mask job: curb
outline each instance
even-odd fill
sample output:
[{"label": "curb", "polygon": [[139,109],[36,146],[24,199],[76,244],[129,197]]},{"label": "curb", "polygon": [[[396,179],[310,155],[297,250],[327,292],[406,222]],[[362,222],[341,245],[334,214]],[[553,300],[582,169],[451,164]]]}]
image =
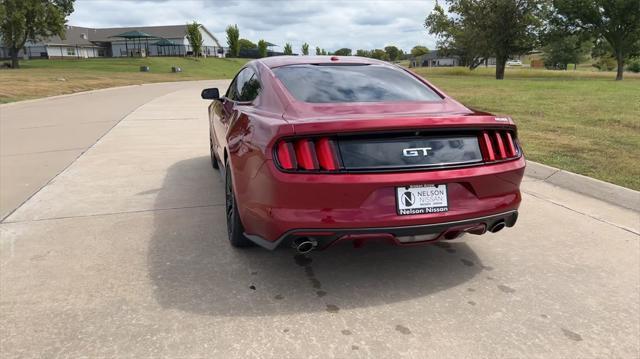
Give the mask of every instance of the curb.
[{"label": "curb", "polygon": [[538,163],[537,162],[527,161],[527,165],[525,171],[525,175],[542,181],[616,205],[640,212],[640,192],[620,186],[585,176]]}]

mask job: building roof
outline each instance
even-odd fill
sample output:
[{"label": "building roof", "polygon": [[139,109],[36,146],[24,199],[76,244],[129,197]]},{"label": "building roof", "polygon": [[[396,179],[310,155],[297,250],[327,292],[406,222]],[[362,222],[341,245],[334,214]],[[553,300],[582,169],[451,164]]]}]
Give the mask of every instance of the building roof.
[{"label": "building roof", "polygon": [[81,27],[76,27],[68,26],[66,30],[66,35],[64,40],[58,36],[53,36],[43,41],[48,44],[71,45],[87,46],[91,46],[95,45],[89,40],[89,34],[92,29]]},{"label": "building roof", "polygon": [[158,38],[184,38],[187,33],[187,25],[170,25],[166,26],[152,26],[130,27],[103,28],[93,29],[91,36],[92,41],[113,41],[113,37],[126,32],[135,31],[143,32]]},{"label": "building roof", "polygon": [[442,56],[439,54],[439,50],[430,50],[429,52],[423,55],[418,56],[413,59],[421,61],[428,60],[438,59],[449,58],[458,58],[460,57],[456,55]]},{"label": "building roof", "polygon": [[121,34],[115,35],[110,37],[117,38],[135,39],[144,38],[155,38],[155,36],[136,30],[132,31],[128,31]]},{"label": "building roof", "polygon": [[[66,26],[66,38],[62,40],[59,36],[54,36],[43,41],[48,44],[55,44],[87,46],[93,46],[95,42],[109,42],[118,41],[118,36],[128,33],[139,32],[157,38],[171,39],[184,38],[187,33],[187,25],[168,25],[166,26],[152,26],[130,27],[104,28],[91,28],[76,26]],[[210,35],[219,46],[219,42],[215,36],[209,32],[205,27],[201,28]]]}]

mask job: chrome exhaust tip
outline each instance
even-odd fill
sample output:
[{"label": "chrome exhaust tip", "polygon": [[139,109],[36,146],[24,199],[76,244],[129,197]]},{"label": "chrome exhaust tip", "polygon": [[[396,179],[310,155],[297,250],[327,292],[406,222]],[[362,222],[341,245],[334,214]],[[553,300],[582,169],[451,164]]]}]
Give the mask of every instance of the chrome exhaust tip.
[{"label": "chrome exhaust tip", "polygon": [[306,238],[299,238],[301,239],[297,239],[294,243],[294,247],[298,253],[303,254],[309,253],[317,247],[317,241],[308,239]]},{"label": "chrome exhaust tip", "polygon": [[505,228],[506,225],[504,221],[500,221],[496,223],[489,229],[490,232],[495,233],[499,232],[500,231]]}]

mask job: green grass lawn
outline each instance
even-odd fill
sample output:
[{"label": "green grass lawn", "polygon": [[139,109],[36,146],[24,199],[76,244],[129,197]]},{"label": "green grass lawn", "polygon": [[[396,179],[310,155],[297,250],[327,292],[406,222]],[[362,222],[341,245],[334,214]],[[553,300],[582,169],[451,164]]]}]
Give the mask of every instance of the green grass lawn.
[{"label": "green grass lawn", "polygon": [[[151,58],[106,58],[67,60],[35,60],[21,61],[21,68],[13,70],[4,69],[0,71],[0,103],[4,103],[102,88],[145,83],[175,81],[213,79],[225,79],[232,78],[242,65],[246,63],[246,59],[224,59],[214,58],[200,59],[173,57],[155,57]],[[183,73],[171,73],[171,66],[177,66],[183,69]],[[150,72],[139,72],[140,66],[150,66]]]},{"label": "green grass lawn", "polygon": [[[149,57],[147,58],[102,58],[71,60],[31,60],[21,62],[21,68],[26,70],[33,69],[65,70],[118,73],[139,73],[139,66],[149,66],[151,70],[150,74],[167,74],[181,76],[187,78],[203,78],[226,79],[236,74],[237,70],[247,61],[243,59],[199,58],[198,59],[181,57]],[[184,72],[179,74],[174,74],[170,71],[172,66],[181,66]]]},{"label": "green grass lawn", "polygon": [[473,71],[463,68],[435,69],[419,68],[414,70],[453,97],[468,106],[485,111],[511,116],[518,124],[520,138],[528,159],[536,161],[634,189],[640,191],[640,78],[635,74],[625,73],[625,80],[616,82],[614,73],[533,70],[529,69],[508,70],[503,81],[494,80],[494,69],[478,69]]}]

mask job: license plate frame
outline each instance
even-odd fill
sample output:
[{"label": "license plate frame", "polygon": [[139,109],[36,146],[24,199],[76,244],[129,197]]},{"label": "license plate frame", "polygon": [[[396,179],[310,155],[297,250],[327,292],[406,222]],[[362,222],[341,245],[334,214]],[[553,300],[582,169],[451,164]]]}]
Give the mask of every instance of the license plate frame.
[{"label": "license plate frame", "polygon": [[448,188],[447,184],[421,184],[417,185],[400,186],[395,188],[396,211],[399,216],[427,214],[442,213],[449,211],[449,207]]}]

